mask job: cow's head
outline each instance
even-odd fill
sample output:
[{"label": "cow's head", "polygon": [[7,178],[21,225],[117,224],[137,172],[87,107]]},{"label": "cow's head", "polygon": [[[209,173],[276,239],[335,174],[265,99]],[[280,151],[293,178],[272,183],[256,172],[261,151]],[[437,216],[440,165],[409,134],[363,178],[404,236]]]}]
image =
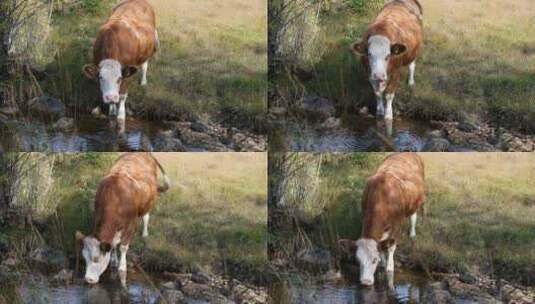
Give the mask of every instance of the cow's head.
[{"label": "cow's head", "polygon": [[369,37],[368,41],[358,41],[353,43],[351,47],[353,53],[359,56],[367,56],[370,68],[370,72],[369,79],[376,93],[382,93],[386,88],[388,77],[388,66],[392,56],[399,56],[405,53],[408,48],[402,44],[392,44],[390,40],[386,37],[381,35],[374,35]]},{"label": "cow's head", "polygon": [[86,265],[85,279],[88,283],[93,284],[99,283],[98,282],[101,274],[105,271],[108,266],[110,261],[111,251],[111,244],[101,242],[93,236],[86,236],[80,232],[78,230],[75,235],[77,242],[81,242],[82,248],[82,255],[85,261]]},{"label": "cow's head", "polygon": [[109,59],[105,59],[100,62],[98,66],[91,64],[86,65],[83,67],[83,71],[86,77],[90,79],[97,79],[98,77],[104,103],[118,103],[120,96],[120,90],[123,80],[134,75],[138,69],[134,66],[129,66],[123,67],[117,60]]},{"label": "cow's head", "polygon": [[359,261],[360,267],[360,281],[362,285],[368,286],[372,286],[374,283],[374,275],[380,260],[380,257],[378,247],[378,243],[374,239],[360,238],[356,243],[357,248],[356,253],[357,260]]}]

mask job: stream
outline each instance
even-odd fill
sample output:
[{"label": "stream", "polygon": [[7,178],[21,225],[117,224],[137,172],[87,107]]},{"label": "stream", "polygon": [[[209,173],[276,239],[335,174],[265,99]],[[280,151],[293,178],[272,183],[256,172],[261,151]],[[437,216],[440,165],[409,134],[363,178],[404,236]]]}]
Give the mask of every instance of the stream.
[{"label": "stream", "polygon": [[[5,151],[39,151],[60,152],[109,151],[148,151],[157,150],[158,141],[166,140],[162,132],[172,128],[161,122],[153,122],[140,120],[130,117],[126,120],[124,133],[120,133],[113,119],[94,117],[89,115],[80,117],[74,121],[74,127],[63,129],[53,128],[51,124],[38,120],[12,120],[5,122],[0,131],[0,142]],[[189,150],[200,150],[193,147],[185,147]]]},{"label": "stream", "polygon": [[[373,287],[369,288],[362,287],[353,278],[349,279],[347,274],[341,279],[335,281],[331,280],[323,280],[299,274],[291,274],[284,280],[272,286],[270,293],[274,303],[289,304],[296,304],[323,303],[327,304],[392,303],[426,303],[423,299],[423,295],[427,286],[431,283],[426,277],[421,274],[396,270],[395,276],[394,291],[390,291],[383,274],[376,274],[377,281]],[[459,298],[455,298],[455,302],[461,304],[476,303],[469,300]]]}]

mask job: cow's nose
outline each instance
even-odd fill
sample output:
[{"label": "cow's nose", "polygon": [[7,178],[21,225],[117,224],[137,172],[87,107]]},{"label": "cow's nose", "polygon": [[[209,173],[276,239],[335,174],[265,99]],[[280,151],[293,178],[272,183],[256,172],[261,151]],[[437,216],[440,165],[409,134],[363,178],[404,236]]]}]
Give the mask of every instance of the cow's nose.
[{"label": "cow's nose", "polygon": [[372,286],[373,284],[373,280],[366,279],[362,279],[361,281],[361,285],[368,287]]},{"label": "cow's nose", "polygon": [[86,276],[85,278],[86,282],[90,284],[94,284],[98,283],[98,279],[96,279],[89,277]]},{"label": "cow's nose", "polygon": [[119,100],[119,95],[117,94],[107,94],[103,96],[103,99],[105,103],[117,103]]},{"label": "cow's nose", "polygon": [[386,77],[384,75],[380,74],[374,74],[373,77],[377,82],[382,83],[386,81]]}]

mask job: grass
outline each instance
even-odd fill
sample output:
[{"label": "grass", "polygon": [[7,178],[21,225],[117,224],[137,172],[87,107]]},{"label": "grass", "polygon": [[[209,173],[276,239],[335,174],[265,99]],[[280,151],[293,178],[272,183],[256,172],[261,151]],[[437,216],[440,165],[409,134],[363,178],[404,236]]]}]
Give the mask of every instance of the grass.
[{"label": "grass", "polygon": [[[216,3],[206,0],[165,1],[161,0],[151,0],[157,16],[157,26],[161,43],[161,50],[149,64],[148,85],[145,89],[138,85],[139,74],[135,76],[129,89],[129,104],[139,115],[143,114],[148,118],[188,119],[195,118],[264,133],[263,113],[266,107],[267,60],[266,51],[266,1],[229,0],[224,3]],[[50,43],[54,60],[49,63],[47,70],[52,76],[43,82],[43,91],[60,98],[67,104],[75,108],[85,108],[100,104],[100,96],[95,84],[82,76],[81,69],[83,64],[91,62],[92,43],[101,24],[106,20],[111,8],[110,2],[105,2],[94,14],[73,12],[55,17]]]},{"label": "grass", "polygon": [[[166,271],[189,271],[197,267],[220,274],[233,274],[233,269],[228,270],[223,266],[237,264],[252,271],[235,275],[242,279],[254,281],[259,273],[254,271],[261,268],[266,262],[266,223],[267,213],[266,194],[267,173],[265,153],[155,153],[172,182],[170,190],[161,196],[152,212],[149,227],[149,237],[145,241],[140,237],[141,224],[131,246],[130,260],[134,254],[140,257],[141,267],[147,271],[159,273]],[[46,245],[63,251],[72,263],[75,257],[73,236],[76,229],[88,234],[91,230],[91,213],[94,197],[98,184],[119,154],[113,153],[55,154],[46,157],[57,157],[50,190],[41,194],[31,210],[41,210],[30,214],[36,221],[37,233],[28,233],[28,228],[11,231],[9,235],[21,249],[37,234],[39,239],[33,247]]]},{"label": "grass", "polygon": [[[405,254],[414,268],[431,272],[450,272],[479,271],[491,276],[530,286],[535,282],[535,255],[533,249],[535,234],[535,190],[533,186],[535,179],[535,168],[534,155],[519,153],[422,153],[426,168],[427,197],[425,217],[420,217],[417,226],[416,250],[412,253],[409,239],[405,234],[398,247],[401,253]],[[296,196],[289,194],[286,200],[308,230],[307,234],[311,241],[321,247],[334,248],[337,239],[344,238],[356,239],[360,236],[361,224],[360,201],[367,177],[373,174],[385,155],[381,153],[355,154],[331,155],[323,159],[320,180],[317,187],[302,185],[306,191],[317,193],[304,204],[299,204]],[[306,159],[310,167],[316,167],[318,155],[300,154],[301,159]],[[281,240],[293,237],[292,232],[273,232]],[[408,226],[402,231],[408,231]]]},{"label": "grass", "polygon": [[[398,93],[394,107],[400,109],[406,115],[423,119],[460,120],[476,117],[489,121],[494,125],[530,132],[534,132],[535,105],[535,92],[530,84],[535,80],[531,72],[535,66],[535,45],[532,40],[535,30],[528,25],[535,16],[529,0],[520,0],[510,4],[497,0],[481,1],[451,1],[421,0],[424,10],[424,52],[416,67],[416,87],[411,91],[406,84],[408,70],[403,72],[402,85]],[[350,43],[360,38],[367,26],[377,13],[373,10],[364,11],[345,9],[338,12],[330,12],[323,15],[317,41],[317,55],[306,63],[308,69],[312,70],[315,78],[305,82],[306,92],[329,98],[337,102],[344,115],[355,110],[354,106],[373,106],[374,98],[361,65],[349,50]],[[281,76],[277,82],[283,92],[290,87],[287,76]]]}]

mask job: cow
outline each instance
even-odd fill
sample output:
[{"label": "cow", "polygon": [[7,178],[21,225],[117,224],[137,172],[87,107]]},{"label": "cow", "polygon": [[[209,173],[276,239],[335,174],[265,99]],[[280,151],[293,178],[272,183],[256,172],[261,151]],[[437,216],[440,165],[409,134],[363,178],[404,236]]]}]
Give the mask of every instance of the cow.
[{"label": "cow", "polygon": [[374,275],[380,259],[384,264],[388,276],[393,282],[394,262],[394,254],[401,225],[406,218],[410,217],[410,238],[414,240],[416,235],[417,210],[422,209],[426,197],[425,190],[424,164],[421,158],[415,153],[398,153],[388,156],[373,176],[369,177],[361,200],[362,219],[362,226],[360,239],[356,241],[340,240],[338,244],[345,248],[353,248],[360,265],[360,283],[365,286],[372,286],[374,282]]},{"label": "cow", "polygon": [[[124,121],[126,117],[125,103],[128,95],[126,79],[132,76],[141,68],[141,85],[147,85],[147,76],[148,62],[157,51],[159,44],[158,35],[155,24],[155,13],[150,4],[145,0],[124,0],[115,7],[106,23],[101,27],[93,47],[93,64],[88,64],[83,67],[84,74],[90,79],[98,79],[104,104],[109,104],[109,116],[117,116],[118,120]],[[117,114],[117,104],[119,104],[119,109]]]},{"label": "cow", "polygon": [[[126,277],[127,266],[126,259],[126,254],[134,235],[140,218],[142,218],[143,226],[142,236],[146,238],[148,234],[148,228],[149,214],[154,206],[159,193],[169,190],[169,181],[161,164],[149,153],[125,153],[117,160],[108,173],[101,181],[98,187],[94,202],[93,225],[91,234],[86,236],[78,230],[74,235],[77,242],[77,249],[82,247],[82,255],[86,264],[85,280],[92,285],[98,283],[100,276],[107,268],[111,260],[113,265],[117,266],[117,247],[119,247],[121,255],[118,267],[119,273]],[[158,167],[161,172],[164,181],[163,185],[158,185],[157,177]]]},{"label": "cow", "polygon": [[[368,28],[362,39],[352,43],[351,49],[356,56],[361,58],[361,62],[369,75],[369,80],[376,98],[376,116],[384,116],[384,120],[393,120],[392,104],[396,91],[399,87],[401,68],[405,66],[409,66],[409,76],[408,83],[412,88],[415,84],[414,77],[417,59],[421,54],[423,43],[423,12],[421,4],[416,0],[393,0],[386,3],[374,21]],[[386,101],[386,111],[383,102],[383,96]]]}]

